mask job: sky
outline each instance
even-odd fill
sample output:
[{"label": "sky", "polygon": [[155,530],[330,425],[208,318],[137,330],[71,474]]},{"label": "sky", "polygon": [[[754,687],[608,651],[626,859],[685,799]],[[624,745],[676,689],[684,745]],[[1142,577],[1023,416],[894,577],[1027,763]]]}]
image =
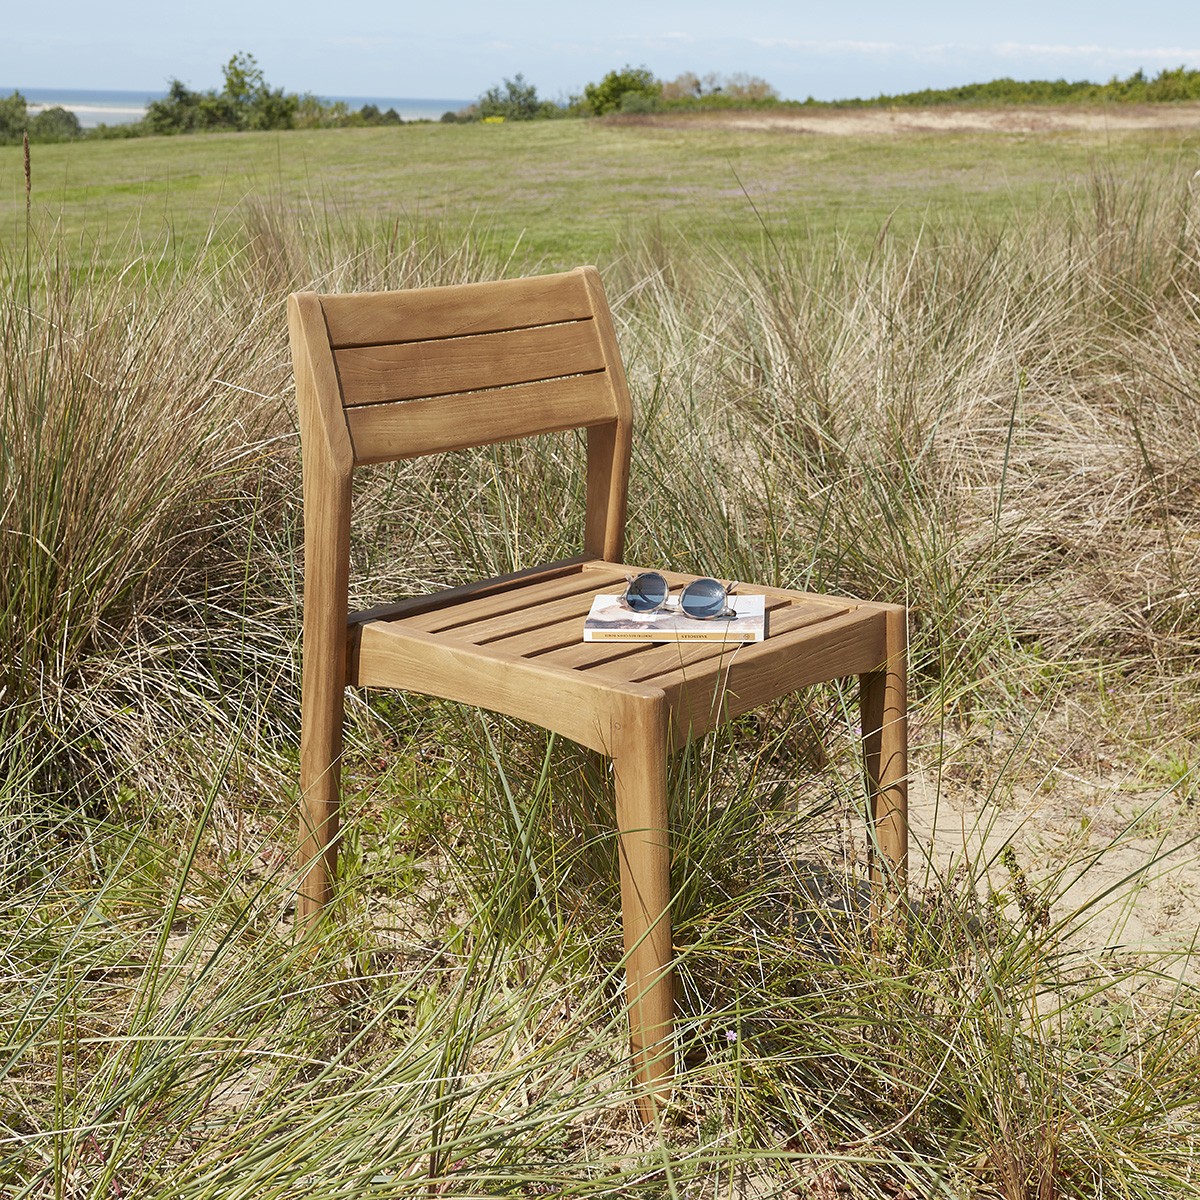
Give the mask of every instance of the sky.
[{"label": "sky", "polygon": [[306,0],[210,0],[197,4],[146,3],[141,0],[57,0],[51,7],[12,2],[0,32],[0,87],[128,89],[160,92],[173,77],[198,90],[221,85],[221,66],[237,51],[253,53],[271,86],[328,96],[371,96],[469,99],[521,72],[544,99],[564,99],[623,64],[647,67],[662,80],[685,72],[747,73],[767,79],[785,99],[833,99],[956,85],[1000,77],[1096,79],[1183,65],[1200,69],[1200,3],[1196,0],[1008,0],[990,5],[964,0],[822,0],[623,0],[542,2],[363,0],[334,5]]}]

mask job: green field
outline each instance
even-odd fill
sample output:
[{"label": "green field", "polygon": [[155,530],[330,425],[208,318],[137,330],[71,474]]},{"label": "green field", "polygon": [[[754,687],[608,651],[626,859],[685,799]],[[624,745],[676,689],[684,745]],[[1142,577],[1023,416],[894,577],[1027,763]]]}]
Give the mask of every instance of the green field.
[{"label": "green field", "polygon": [[[652,226],[669,236],[735,245],[771,238],[784,243],[825,243],[834,234],[867,243],[887,221],[899,235],[965,218],[991,228],[1020,221],[1086,187],[1097,168],[1158,177],[1163,168],[1194,161],[1200,133],[934,135],[866,139],[680,125],[560,121],[499,125],[413,125],[391,129],[214,135],[33,147],[33,200],[40,221],[56,222],[67,239],[80,235],[110,244],[135,226],[148,239],[187,257],[214,227],[219,239],[237,231],[236,211],[248,197],[273,198],[301,222],[371,217],[444,222],[455,231],[471,223],[494,247],[555,268],[583,260],[608,262],[630,236]],[[0,147],[0,226],[18,239],[24,218],[24,188],[20,147]]]}]

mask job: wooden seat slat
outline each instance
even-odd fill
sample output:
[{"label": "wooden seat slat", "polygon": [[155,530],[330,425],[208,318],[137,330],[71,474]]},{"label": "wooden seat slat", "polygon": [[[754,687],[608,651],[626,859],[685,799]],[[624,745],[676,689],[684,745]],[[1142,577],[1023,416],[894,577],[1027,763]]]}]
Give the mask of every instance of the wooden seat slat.
[{"label": "wooden seat slat", "polygon": [[368,609],[351,612],[347,620],[352,627],[376,620],[392,621],[437,609],[444,609],[469,600],[506,593],[535,583],[578,578],[590,560],[578,556],[460,585],[434,592],[380,604]]},{"label": "wooden seat slat", "polygon": [[505,614],[522,612],[569,597],[579,597],[576,603],[582,606],[583,614],[590,607],[592,594],[607,581],[623,581],[623,577],[614,578],[610,572],[581,572],[553,579],[536,581],[532,584],[461,601],[441,607],[432,607],[427,611],[401,619],[405,626],[429,632],[453,630]]},{"label": "wooden seat slat", "polygon": [[488,639],[487,645],[521,657],[535,658],[580,642],[583,616],[574,614],[523,630],[506,633]]},{"label": "wooden seat slat", "polygon": [[592,604],[592,593],[589,591],[482,617],[467,624],[460,624],[446,631],[446,635],[485,647],[489,643],[544,627],[567,623],[575,628],[575,638],[581,638],[584,620]]},{"label": "wooden seat slat", "polygon": [[[776,657],[794,661],[799,657],[798,648],[819,642],[828,629],[858,629],[860,625],[875,620],[871,613],[855,609],[847,609],[841,614],[829,617],[793,609],[778,615],[771,635],[763,642],[732,648],[740,665],[743,660],[748,666],[767,668]],[[681,662],[653,672],[641,671],[630,679],[668,689],[696,679],[703,664],[697,661]],[[722,668],[727,670],[733,656],[727,647]]]},{"label": "wooden seat slat", "polygon": [[557,666],[573,669],[591,668],[645,652],[653,648],[652,644],[621,642],[583,642],[580,635],[569,645],[536,654],[539,660],[543,658]]}]

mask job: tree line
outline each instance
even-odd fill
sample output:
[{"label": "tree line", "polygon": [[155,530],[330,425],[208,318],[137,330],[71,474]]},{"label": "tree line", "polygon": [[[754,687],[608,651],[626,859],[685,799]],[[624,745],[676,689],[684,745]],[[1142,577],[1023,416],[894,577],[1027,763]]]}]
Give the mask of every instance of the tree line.
[{"label": "tree line", "polygon": [[195,91],[176,78],[170,79],[166,95],[150,103],[142,120],[120,125],[104,125],[84,131],[73,113],[56,106],[29,116],[27,100],[16,90],[9,98],[0,98],[0,144],[19,141],[26,131],[31,142],[65,141],[83,137],[116,138],[193,133],[400,125],[403,120],[393,107],[382,111],[371,103],[354,110],[343,101],[328,102],[310,93],[297,94],[269,85],[253,54],[238,52],[222,67],[223,88]]},{"label": "tree line", "polygon": [[[648,68],[627,66],[610,72],[565,101],[540,98],[536,86],[519,73],[490,88],[464,110],[444,113],[442,121],[457,122],[575,118],[716,108],[983,105],[1030,105],[1076,103],[1156,103],[1200,100],[1200,70],[1166,68],[1151,78],[1140,69],[1125,79],[1114,77],[1107,83],[1001,79],[957,87],[834,101],[784,101],[766,80],[745,73],[697,75],[689,70],[670,80],[659,80]],[[223,68],[223,88],[196,92],[174,77],[164,97],[150,103],[142,121],[84,131],[74,113],[57,106],[29,115],[27,102],[18,90],[0,101],[0,144],[19,142],[26,132],[32,142],[228,131],[369,127],[404,123],[394,107],[382,111],[372,103],[353,110],[344,101],[329,102],[310,93],[296,94],[270,85],[252,54],[236,53]]]},{"label": "tree line", "polygon": [[601,116],[611,113],[633,114],[711,108],[780,107],[929,107],[943,105],[1040,105],[1078,103],[1163,103],[1200,100],[1200,71],[1186,68],[1164,69],[1151,78],[1141,68],[1125,79],[1114,77],[1104,85],[1088,81],[1002,79],[956,87],[822,102],[810,97],[803,102],[780,99],[775,88],[759,77],[744,74],[699,76],[689,71],[670,81],[657,80],[648,69],[627,67],[610,73],[564,104],[540,100],[534,87],[520,74],[485,93],[476,104],[457,114],[446,114],[442,120],[531,119],[566,116]]},{"label": "tree line", "polygon": [[586,84],[581,93],[564,102],[539,99],[535,86],[520,73],[485,92],[478,101],[460,112],[443,114],[443,121],[510,120],[603,116],[614,113],[651,113],[671,108],[704,107],[742,107],[780,103],[776,90],[762,78],[741,73],[725,76],[714,73],[701,77],[687,71],[671,81],[658,80],[648,68],[627,66],[607,73],[600,81]]},{"label": "tree line", "polygon": [[1104,85],[1088,81],[1044,80],[1022,81],[1007,78],[944,89],[929,89],[894,95],[882,95],[870,100],[851,100],[838,103],[849,106],[901,106],[924,107],[942,105],[978,105],[983,106],[1110,103],[1164,103],[1200,100],[1200,71],[1181,67],[1173,69],[1164,69],[1151,78],[1141,68],[1125,79],[1114,77]]}]

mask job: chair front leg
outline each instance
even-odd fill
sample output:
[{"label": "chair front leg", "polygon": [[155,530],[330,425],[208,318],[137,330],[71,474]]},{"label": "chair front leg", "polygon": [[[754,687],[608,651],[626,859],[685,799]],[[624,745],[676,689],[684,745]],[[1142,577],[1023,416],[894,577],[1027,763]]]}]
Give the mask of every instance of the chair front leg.
[{"label": "chair front leg", "polygon": [[[861,715],[864,761],[870,808],[871,842],[870,873],[878,907],[880,897],[886,895],[888,908],[904,890],[907,882],[908,846],[908,794],[906,668],[906,616],[903,607],[889,607],[885,612],[885,662],[879,670],[861,676]],[[879,862],[881,856],[886,862],[886,867]]]},{"label": "chair front leg", "polygon": [[666,784],[667,731],[664,704],[648,701],[630,705],[613,749],[628,1006],[632,1055],[639,1088],[637,1102],[642,1121],[652,1124],[657,1107],[669,1100],[674,1072],[673,1028],[674,1008],[670,903],[670,858]]}]

